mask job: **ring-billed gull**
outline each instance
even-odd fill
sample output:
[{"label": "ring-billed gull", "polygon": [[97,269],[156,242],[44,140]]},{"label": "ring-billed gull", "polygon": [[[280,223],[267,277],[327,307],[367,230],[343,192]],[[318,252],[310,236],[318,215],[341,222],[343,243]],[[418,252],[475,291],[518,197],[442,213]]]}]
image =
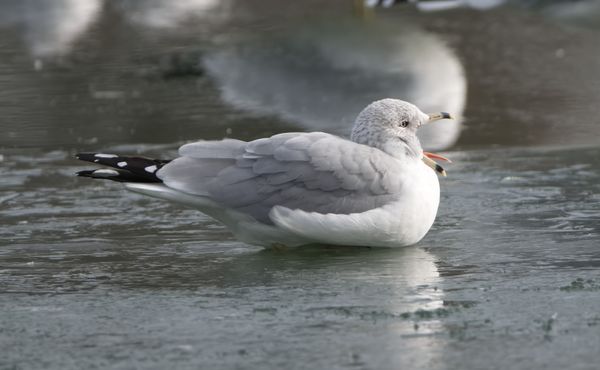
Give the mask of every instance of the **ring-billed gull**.
[{"label": "ring-billed gull", "polygon": [[126,187],[135,192],[192,206],[225,224],[240,240],[252,244],[267,246],[296,246],[316,243],[367,246],[406,246],[420,241],[433,224],[438,208],[440,192],[437,173],[445,175],[445,171],[431,158],[446,159],[438,155],[423,152],[415,131],[423,124],[450,117],[449,113],[425,114],[412,104],[397,99],[383,99],[370,104],[358,115],[349,140],[322,132],[280,134],[248,142],[231,139],[216,141],[201,141],[184,145],[179,150],[180,157],[170,161],[96,153],[79,153],[76,158],[112,167],[108,169],[81,171],[77,175],[124,182]]}]

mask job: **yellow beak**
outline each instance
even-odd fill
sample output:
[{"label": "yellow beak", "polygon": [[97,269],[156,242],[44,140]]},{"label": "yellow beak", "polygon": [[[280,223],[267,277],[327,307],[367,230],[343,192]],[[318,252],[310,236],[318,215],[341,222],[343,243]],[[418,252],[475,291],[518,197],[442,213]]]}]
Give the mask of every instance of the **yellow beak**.
[{"label": "yellow beak", "polygon": [[449,113],[445,112],[441,112],[437,113],[429,114],[429,121],[426,123],[430,123],[438,120],[445,119],[453,119],[453,118]]}]

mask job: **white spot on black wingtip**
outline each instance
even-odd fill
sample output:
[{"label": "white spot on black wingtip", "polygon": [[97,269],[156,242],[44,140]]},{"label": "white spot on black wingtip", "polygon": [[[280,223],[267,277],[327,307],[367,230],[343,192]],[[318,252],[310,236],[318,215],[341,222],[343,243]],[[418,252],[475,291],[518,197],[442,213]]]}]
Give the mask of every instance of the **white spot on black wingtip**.
[{"label": "white spot on black wingtip", "polygon": [[95,163],[99,162],[99,159],[95,159],[94,161]]},{"label": "white spot on black wingtip", "polygon": [[150,165],[152,166],[148,166],[143,169],[147,172],[152,173],[153,173],[157,170],[157,166],[155,165]]},{"label": "white spot on black wingtip", "polygon": [[125,161],[120,161],[122,162],[118,162],[117,165],[118,167],[122,168],[127,166],[127,162]]},{"label": "white spot on black wingtip", "polygon": [[96,177],[110,177],[119,176],[119,174],[117,171],[110,169],[98,169],[93,172],[92,175]]},{"label": "white spot on black wingtip", "polygon": [[117,158],[118,156],[114,154],[107,154],[101,153],[97,153],[93,155],[98,158]]}]

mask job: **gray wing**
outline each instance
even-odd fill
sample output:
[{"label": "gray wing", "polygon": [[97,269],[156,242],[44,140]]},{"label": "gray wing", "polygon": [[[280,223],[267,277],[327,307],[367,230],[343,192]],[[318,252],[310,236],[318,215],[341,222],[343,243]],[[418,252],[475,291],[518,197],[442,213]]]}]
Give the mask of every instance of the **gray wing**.
[{"label": "gray wing", "polygon": [[313,133],[288,133],[249,142],[230,140],[215,142],[202,142],[185,145],[180,150],[181,157],[164,166],[157,175],[168,186],[187,193],[208,197],[219,204],[250,214],[259,221],[270,223],[269,212],[274,205],[311,212],[345,214],[368,211],[397,199],[402,187],[402,180],[399,175],[400,169],[396,159],[377,149],[356,143],[328,134],[317,132]]}]

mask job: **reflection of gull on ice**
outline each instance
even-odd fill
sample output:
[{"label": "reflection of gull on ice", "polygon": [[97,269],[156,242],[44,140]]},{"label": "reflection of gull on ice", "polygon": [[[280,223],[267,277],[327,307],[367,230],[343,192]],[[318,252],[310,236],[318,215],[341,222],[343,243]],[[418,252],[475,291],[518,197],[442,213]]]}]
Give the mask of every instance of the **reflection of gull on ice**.
[{"label": "reflection of gull on ice", "polygon": [[[407,287],[413,291],[408,293],[416,296],[414,302],[415,304],[407,309],[413,311],[424,309],[435,309],[443,307],[443,291],[439,289],[440,275],[437,267],[435,263],[435,257],[421,248],[407,248],[404,256],[402,258],[403,264],[399,259],[394,263],[406,283]],[[397,297],[400,299],[407,297]]]},{"label": "reflection of gull on ice", "polygon": [[[317,129],[347,135],[354,119],[360,109],[373,100],[389,97],[399,98],[413,102],[425,111],[448,111],[460,118],[464,108],[466,91],[466,82],[462,66],[454,53],[437,37],[405,22],[390,25],[351,21],[334,24],[309,24],[286,35],[248,36],[234,42],[227,42],[206,55],[204,61],[207,72],[217,81],[225,101],[236,107],[263,114],[275,114],[310,129]],[[460,130],[460,119],[453,121],[439,122],[424,128],[419,135],[427,149],[437,150],[449,147],[457,140]]]},{"label": "reflection of gull on ice", "polygon": [[[402,336],[415,334],[414,320],[425,319],[419,322],[419,335],[424,344],[415,348],[419,356],[426,358],[437,357],[441,343],[435,335],[427,335],[441,330],[442,323],[435,314],[435,310],[444,309],[445,293],[443,289],[443,281],[436,264],[436,257],[422,248],[412,247],[397,249],[364,250],[335,247],[329,249],[322,246],[309,247],[287,250],[284,256],[268,251],[261,251],[252,255],[242,254],[239,258],[243,259],[247,269],[238,273],[239,260],[235,258],[229,263],[219,264],[218,271],[210,270],[211,277],[218,276],[226,276],[229,284],[251,284],[248,279],[248,270],[258,274],[260,278],[251,280],[266,285],[275,280],[281,282],[282,276],[290,276],[309,275],[318,281],[344,281],[345,285],[344,289],[354,285],[354,279],[360,279],[360,286],[372,284],[373,289],[357,289],[352,294],[353,300],[341,302],[338,295],[323,295],[318,302],[304,302],[313,310],[329,311],[334,313],[341,307],[347,308],[345,314],[372,315],[376,320],[378,313],[385,317],[391,315],[410,318],[406,320],[396,320],[386,328],[390,333],[389,339],[398,341],[397,345],[405,345],[406,338]],[[381,292],[384,288],[386,292],[386,300],[370,303],[369,292],[375,290]],[[331,250],[338,251],[335,259],[331,259]],[[378,266],[376,273],[371,271],[373,266]],[[298,310],[302,308],[303,303],[299,303]]]},{"label": "reflection of gull on ice", "polygon": [[74,41],[86,30],[96,17],[101,7],[101,0],[10,0],[0,2],[0,23],[4,24],[15,25],[24,29],[24,33],[32,53],[39,57],[64,54],[68,52]]}]

